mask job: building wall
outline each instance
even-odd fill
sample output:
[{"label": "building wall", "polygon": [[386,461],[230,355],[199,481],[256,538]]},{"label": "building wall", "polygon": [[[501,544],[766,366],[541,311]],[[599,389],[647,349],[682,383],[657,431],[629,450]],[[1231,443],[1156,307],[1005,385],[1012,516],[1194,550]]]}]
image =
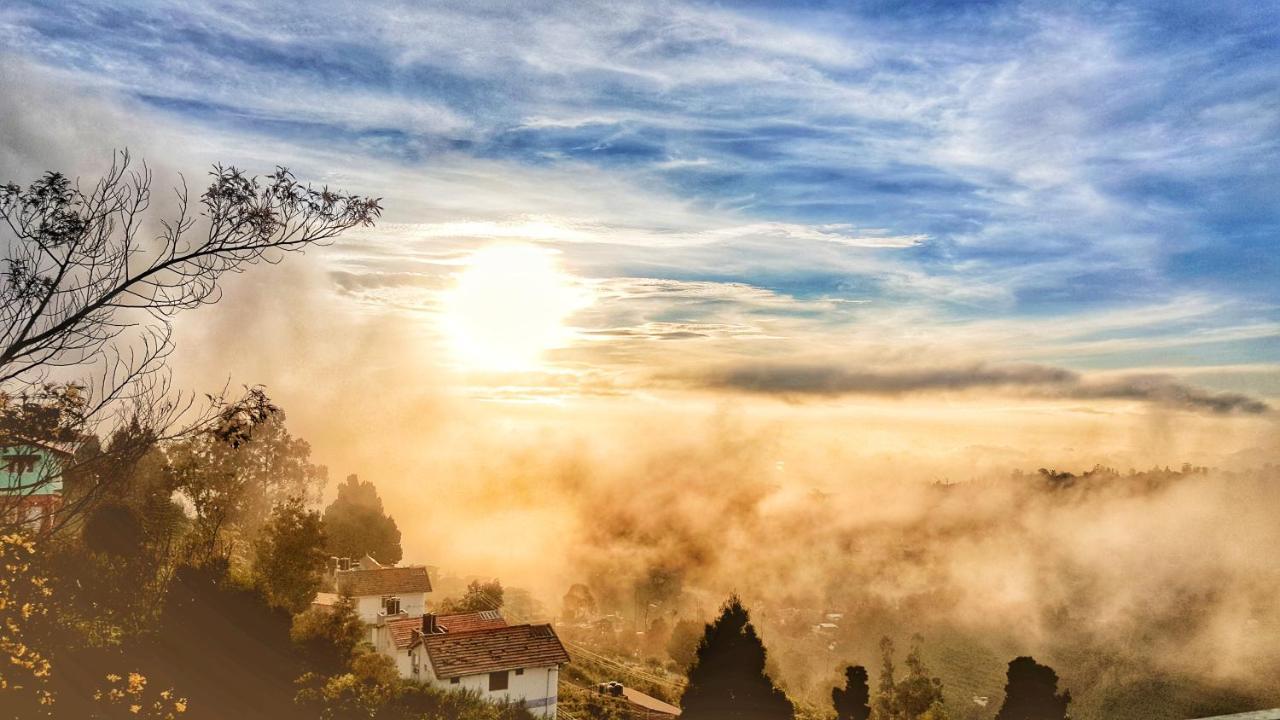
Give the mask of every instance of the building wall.
[{"label": "building wall", "polygon": [[[59,494],[62,490],[62,484],[60,456],[55,452],[38,446],[22,444],[0,446],[0,491],[17,492],[25,496]],[[23,462],[22,473],[13,472],[6,469],[12,457],[34,457],[34,461],[29,468]]]},{"label": "building wall", "polygon": [[[362,596],[356,598],[356,612],[362,622],[372,625],[376,623],[382,611],[382,596],[378,595]],[[399,594],[401,605],[401,612],[411,616],[420,616],[424,614],[426,603],[426,593]]]},{"label": "building wall", "polygon": [[[493,702],[511,701],[524,703],[535,717],[555,718],[556,714],[558,694],[558,667],[526,668],[521,675],[516,675],[514,670],[508,671],[508,686],[507,690],[489,691],[489,677],[487,673],[460,677],[458,684],[436,678],[424,656],[421,661],[421,681],[444,690],[474,690],[484,699]],[[415,654],[422,652],[421,648],[415,648]],[[409,666],[410,678],[412,671],[412,660]]]}]

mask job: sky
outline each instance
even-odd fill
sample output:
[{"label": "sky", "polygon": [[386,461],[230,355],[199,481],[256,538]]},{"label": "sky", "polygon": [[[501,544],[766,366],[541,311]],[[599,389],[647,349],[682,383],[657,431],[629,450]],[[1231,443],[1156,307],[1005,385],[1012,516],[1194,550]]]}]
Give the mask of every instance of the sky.
[{"label": "sky", "polygon": [[[286,164],[303,179],[384,198],[384,221],[298,260],[231,279],[225,302],[182,319],[177,360],[185,381],[267,384],[336,475],[371,472],[403,503],[420,487],[393,481],[425,472],[481,480],[495,472],[490,450],[607,456],[618,449],[696,437],[719,443],[729,426],[769,444],[768,467],[807,467],[818,486],[852,453],[883,473],[952,479],[1012,465],[1215,462],[1271,457],[1280,391],[1280,163],[1280,7],[1272,3],[660,3],[31,2],[11,0],[0,7],[0,166],[11,181],[29,181],[48,168],[91,177],[123,146],[157,167],[159,180],[195,179],[218,160],[261,173]],[[499,512],[478,533],[502,528]]]}]

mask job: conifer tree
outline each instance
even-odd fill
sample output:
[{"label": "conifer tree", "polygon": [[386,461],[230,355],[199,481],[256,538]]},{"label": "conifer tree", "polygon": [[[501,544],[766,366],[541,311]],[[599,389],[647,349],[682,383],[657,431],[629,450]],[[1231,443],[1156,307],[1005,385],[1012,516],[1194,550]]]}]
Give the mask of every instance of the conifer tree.
[{"label": "conifer tree", "polygon": [[870,696],[867,669],[862,666],[848,666],[845,671],[845,688],[832,688],[832,695],[833,705],[836,711],[837,720],[868,720],[871,711],[869,706]]},{"label": "conifer tree", "polygon": [[765,670],[766,651],[737,595],[730,597],[717,620],[706,627],[689,672],[689,683],[681,700],[684,720],[793,720],[794,708],[784,692],[775,686]]},{"label": "conifer tree", "polygon": [[1070,696],[1069,690],[1058,693],[1058,675],[1049,667],[1038,663],[1031,657],[1023,656],[1015,659],[1009,663],[1004,701],[995,720],[1066,720]]}]

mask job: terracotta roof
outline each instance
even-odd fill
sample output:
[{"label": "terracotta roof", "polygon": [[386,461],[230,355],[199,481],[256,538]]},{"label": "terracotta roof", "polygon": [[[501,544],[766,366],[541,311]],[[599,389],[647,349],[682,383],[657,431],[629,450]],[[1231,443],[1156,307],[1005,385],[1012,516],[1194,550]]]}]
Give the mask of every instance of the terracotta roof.
[{"label": "terracotta roof", "polygon": [[421,616],[387,619],[384,626],[387,630],[395,647],[400,649],[412,647],[415,637],[415,631],[421,630],[422,620]]},{"label": "terracotta roof", "polygon": [[436,620],[441,629],[448,633],[459,633],[506,627],[509,625],[499,611],[490,610],[475,612],[439,615]]},{"label": "terracotta roof", "polygon": [[[509,627],[506,621],[498,611],[482,611],[437,616],[437,624],[441,631],[454,634]],[[422,616],[387,619],[385,625],[395,646],[402,649],[411,647],[415,640],[414,630],[421,630],[423,620]]]},{"label": "terracotta roof", "polygon": [[444,633],[424,636],[423,641],[436,676],[441,679],[523,668],[545,667],[569,662],[569,656],[550,625],[517,625],[459,633]]},{"label": "terracotta roof", "polygon": [[354,597],[403,593],[430,592],[431,587],[426,569],[422,566],[406,566],[404,567],[386,567],[375,569],[341,571],[335,572],[335,588],[339,594],[348,594]]}]

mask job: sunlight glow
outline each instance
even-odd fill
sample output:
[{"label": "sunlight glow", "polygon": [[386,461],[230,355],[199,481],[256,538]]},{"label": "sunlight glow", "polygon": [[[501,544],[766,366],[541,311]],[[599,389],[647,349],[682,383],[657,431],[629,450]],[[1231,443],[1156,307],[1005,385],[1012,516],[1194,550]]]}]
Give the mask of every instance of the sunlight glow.
[{"label": "sunlight glow", "polygon": [[443,328],[459,360],[467,370],[518,371],[537,368],[545,352],[566,345],[574,335],[564,322],[572,312],[589,304],[591,298],[557,265],[555,252],[534,245],[520,244],[500,244],[479,249],[469,259],[455,286],[444,298]]}]

